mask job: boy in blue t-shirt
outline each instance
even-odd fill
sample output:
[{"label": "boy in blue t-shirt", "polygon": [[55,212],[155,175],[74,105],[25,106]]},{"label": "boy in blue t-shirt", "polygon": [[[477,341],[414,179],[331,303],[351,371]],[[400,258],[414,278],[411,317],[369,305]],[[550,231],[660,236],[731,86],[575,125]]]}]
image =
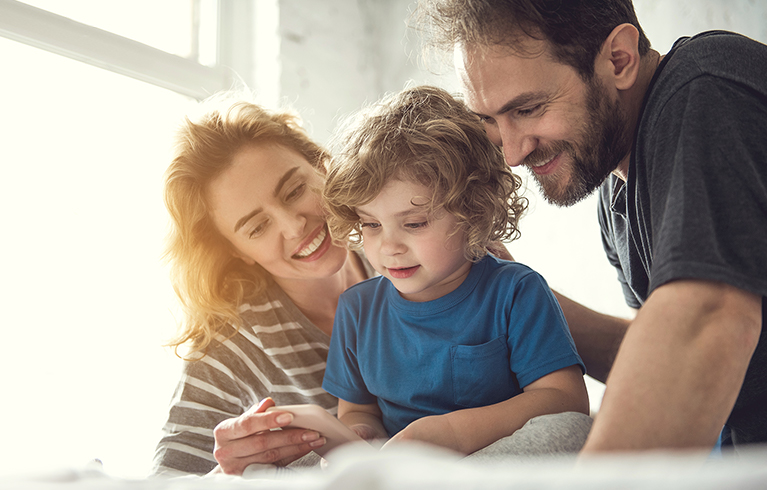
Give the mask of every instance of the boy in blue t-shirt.
[{"label": "boy in blue t-shirt", "polygon": [[481,121],[443,90],[431,87],[416,87],[387,98],[357,116],[341,134],[343,139],[328,172],[323,197],[329,213],[328,224],[334,238],[363,246],[368,260],[381,275],[349,288],[339,299],[323,388],[339,398],[339,419],[363,437],[420,440],[469,454],[514,433],[535,416],[570,411],[588,414],[588,399],[583,379],[585,368],[575,348],[560,307],[542,277],[522,264],[500,260],[486,253],[491,243],[518,236],[517,222],[527,203],[517,192],[522,182],[505,164],[501,151],[486,138]]}]

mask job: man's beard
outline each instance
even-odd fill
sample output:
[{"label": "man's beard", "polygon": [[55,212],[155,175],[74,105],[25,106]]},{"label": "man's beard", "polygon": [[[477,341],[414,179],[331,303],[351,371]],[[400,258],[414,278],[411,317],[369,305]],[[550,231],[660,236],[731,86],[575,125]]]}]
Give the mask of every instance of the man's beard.
[{"label": "man's beard", "polygon": [[545,162],[559,154],[569,155],[572,164],[567,165],[570,169],[570,177],[561,174],[568,171],[563,165],[550,175],[533,174],[546,200],[551,203],[560,206],[570,206],[582,200],[599,187],[630,150],[632,141],[629,135],[627,118],[618,101],[610,101],[598,80],[595,78],[587,83],[586,105],[588,120],[582,127],[580,138],[575,142],[557,141],[544,148],[537,148],[525,158],[524,164]]}]

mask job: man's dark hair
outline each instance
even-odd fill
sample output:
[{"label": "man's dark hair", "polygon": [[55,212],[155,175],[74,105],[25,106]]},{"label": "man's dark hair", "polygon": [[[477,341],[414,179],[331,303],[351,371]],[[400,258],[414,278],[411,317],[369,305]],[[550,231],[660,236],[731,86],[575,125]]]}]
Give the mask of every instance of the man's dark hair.
[{"label": "man's dark hair", "polygon": [[640,55],[644,55],[650,50],[650,43],[640,26],[631,0],[420,0],[416,20],[431,38],[429,45],[450,51],[456,44],[487,46],[502,45],[515,49],[520,49],[517,42],[522,35],[549,41],[552,46],[552,54],[556,60],[575,68],[581,77],[587,81],[593,76],[595,59],[608,35],[620,24],[629,23],[635,26],[639,32],[638,48]]}]

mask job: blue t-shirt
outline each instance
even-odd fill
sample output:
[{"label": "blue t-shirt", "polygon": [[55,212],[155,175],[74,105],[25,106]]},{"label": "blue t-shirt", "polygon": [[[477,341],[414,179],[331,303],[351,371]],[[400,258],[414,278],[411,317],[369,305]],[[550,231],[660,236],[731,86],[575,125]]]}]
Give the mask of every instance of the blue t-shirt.
[{"label": "blue t-shirt", "polygon": [[436,300],[425,302],[413,302],[403,299],[388,279],[378,277],[356,284],[340,296],[322,388],[339,398],[355,404],[379,404],[386,433],[392,436],[418,418],[498,403],[521,393],[523,388],[534,381],[561,368],[578,365],[585,371],[558,303],[543,278],[526,266],[488,256],[473,265],[466,279],[456,290]]}]

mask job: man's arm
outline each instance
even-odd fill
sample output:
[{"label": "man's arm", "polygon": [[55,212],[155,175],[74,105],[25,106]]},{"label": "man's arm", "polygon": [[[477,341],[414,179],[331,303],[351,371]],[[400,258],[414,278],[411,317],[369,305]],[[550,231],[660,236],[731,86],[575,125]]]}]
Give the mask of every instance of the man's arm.
[{"label": "man's arm", "polygon": [[605,382],[612,366],[622,340],[630,323],[628,320],[599,313],[588,308],[552,290],[558,301],[567,321],[572,336],[578,351],[586,366],[588,375],[602,382]]},{"label": "man's arm", "polygon": [[652,293],[627,331],[609,376],[601,408],[583,451],[589,453],[610,450],[633,450],[663,448],[712,447],[730,413],[740,390],[751,357],[757,345],[761,329],[761,297],[722,283],[694,280],[679,280],[664,285]]}]

